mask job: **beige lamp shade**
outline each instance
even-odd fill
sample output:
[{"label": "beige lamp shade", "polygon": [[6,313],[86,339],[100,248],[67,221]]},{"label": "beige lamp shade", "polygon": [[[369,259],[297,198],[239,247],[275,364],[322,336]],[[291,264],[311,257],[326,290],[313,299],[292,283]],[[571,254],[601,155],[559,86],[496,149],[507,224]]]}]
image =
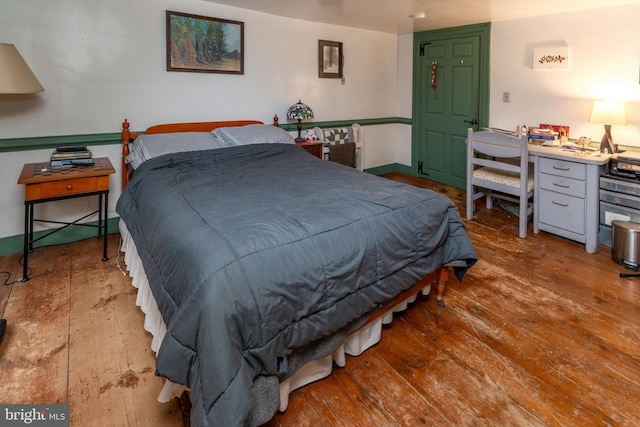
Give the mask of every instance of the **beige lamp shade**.
[{"label": "beige lamp shade", "polygon": [[594,101],[589,122],[610,125],[627,125],[627,117],[624,103],[620,102]]},{"label": "beige lamp shade", "polygon": [[44,89],[18,51],[13,44],[0,43],[0,94],[26,94],[40,92],[44,91]]}]

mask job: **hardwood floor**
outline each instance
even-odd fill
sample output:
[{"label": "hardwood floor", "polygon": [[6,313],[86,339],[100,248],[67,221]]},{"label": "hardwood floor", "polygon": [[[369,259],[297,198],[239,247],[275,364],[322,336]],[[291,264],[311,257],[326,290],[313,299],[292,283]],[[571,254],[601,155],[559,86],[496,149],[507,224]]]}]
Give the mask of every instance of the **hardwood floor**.
[{"label": "hardwood floor", "polygon": [[[622,268],[611,260],[611,249],[601,245],[597,254],[586,254],[583,245],[544,233],[534,234],[530,223],[527,239],[517,238],[517,219],[499,208],[488,210],[479,205],[475,220],[464,222],[480,259],[460,283],[452,276],[445,296],[446,308],[438,309],[433,298],[420,297],[383,330],[382,341],[358,357],[348,357],[345,368],[336,367],[329,377],[291,393],[288,411],[276,415],[266,426],[353,426],[438,425],[555,426],[640,425],[640,278],[619,278]],[[101,262],[101,241],[97,239],[38,249],[30,259],[31,281],[0,287],[0,312],[8,322],[8,331],[0,347],[0,403],[70,403],[71,426],[179,426],[184,423],[178,400],[162,405],[155,400],[163,382],[154,375],[154,355],[150,348],[151,337],[143,329],[143,315],[135,305],[135,289],[117,267],[118,235],[109,238],[109,261]],[[389,174],[389,178],[432,189],[448,195],[464,213],[464,191],[400,174]],[[0,268],[20,278],[19,254],[0,258]]]}]

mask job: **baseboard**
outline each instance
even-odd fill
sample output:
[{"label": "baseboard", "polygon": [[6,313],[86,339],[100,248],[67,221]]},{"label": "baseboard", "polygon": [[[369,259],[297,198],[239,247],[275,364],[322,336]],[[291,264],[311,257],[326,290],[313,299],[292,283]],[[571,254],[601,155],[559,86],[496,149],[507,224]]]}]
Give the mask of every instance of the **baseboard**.
[{"label": "baseboard", "polygon": [[[92,237],[96,237],[96,229],[88,227],[67,227],[39,241],[35,246],[38,247],[68,243],[86,239]],[[24,244],[24,239],[23,235],[17,235],[0,239],[0,256],[4,256],[23,252]],[[115,234],[119,232],[118,223],[120,217],[115,217],[108,220],[108,226],[109,234]],[[39,231],[34,233],[34,239],[42,236],[52,231],[51,228],[47,230]],[[97,225],[97,220],[88,224]]]},{"label": "baseboard", "polygon": [[366,169],[365,172],[375,175],[382,175],[387,173],[398,172],[405,173],[409,175],[412,175],[411,171],[411,167],[397,163],[392,163],[394,164],[390,164],[377,167],[371,168]]}]

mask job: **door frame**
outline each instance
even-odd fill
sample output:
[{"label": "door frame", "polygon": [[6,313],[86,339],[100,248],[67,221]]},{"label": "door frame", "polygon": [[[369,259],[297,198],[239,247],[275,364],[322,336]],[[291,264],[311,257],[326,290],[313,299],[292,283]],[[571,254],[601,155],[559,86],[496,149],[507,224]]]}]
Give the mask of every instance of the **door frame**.
[{"label": "door frame", "polygon": [[419,133],[422,123],[421,99],[419,94],[427,93],[422,84],[427,85],[431,82],[423,82],[421,78],[423,62],[420,58],[420,46],[424,43],[436,40],[446,40],[474,36],[479,36],[479,63],[480,70],[478,94],[479,98],[478,113],[479,127],[487,127],[489,122],[490,47],[491,22],[478,24],[435,30],[414,33],[413,56],[412,123],[411,164],[411,171],[413,176],[418,176],[418,163],[420,156],[420,142]]}]

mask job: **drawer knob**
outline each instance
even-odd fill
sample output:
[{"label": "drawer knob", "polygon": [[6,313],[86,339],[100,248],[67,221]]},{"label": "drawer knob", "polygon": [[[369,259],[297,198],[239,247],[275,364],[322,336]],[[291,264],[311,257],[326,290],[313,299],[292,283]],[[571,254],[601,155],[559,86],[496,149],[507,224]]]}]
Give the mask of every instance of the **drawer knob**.
[{"label": "drawer knob", "polygon": [[67,190],[72,190],[73,186],[72,188],[72,184],[68,184],[67,186]]}]

